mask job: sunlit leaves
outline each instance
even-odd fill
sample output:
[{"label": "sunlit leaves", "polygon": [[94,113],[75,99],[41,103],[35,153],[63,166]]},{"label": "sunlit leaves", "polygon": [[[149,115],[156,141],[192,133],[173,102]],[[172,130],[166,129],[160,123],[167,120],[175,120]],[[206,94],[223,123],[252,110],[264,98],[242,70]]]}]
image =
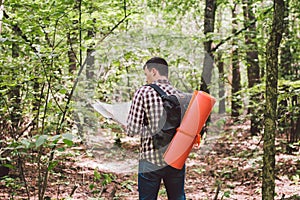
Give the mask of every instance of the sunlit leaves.
[{"label": "sunlit leaves", "polygon": [[41,135],[37,138],[36,143],[36,147],[39,147],[44,144],[47,140],[48,136],[46,135]]},{"label": "sunlit leaves", "polygon": [[74,140],[74,136],[72,134],[66,133],[62,135],[63,142],[70,147],[71,146],[72,146],[74,141],[72,140]]}]

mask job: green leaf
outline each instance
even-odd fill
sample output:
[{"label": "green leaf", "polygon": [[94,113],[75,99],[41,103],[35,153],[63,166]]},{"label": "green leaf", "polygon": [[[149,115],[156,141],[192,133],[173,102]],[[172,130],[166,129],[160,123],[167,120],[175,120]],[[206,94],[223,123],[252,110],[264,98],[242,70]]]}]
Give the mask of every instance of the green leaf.
[{"label": "green leaf", "polygon": [[42,135],[37,138],[39,139],[37,139],[35,144],[37,148],[42,145],[47,141],[48,137],[47,135]]},{"label": "green leaf", "polygon": [[68,133],[62,135],[63,141],[63,142],[69,146],[69,147],[73,145],[73,141],[74,137],[72,134]]},{"label": "green leaf", "polygon": [[27,150],[30,146],[31,142],[27,139],[22,139],[21,141],[21,145],[22,143]]},{"label": "green leaf", "polygon": [[109,174],[102,174],[102,177],[105,179],[102,181],[102,185],[104,186],[110,184],[112,181],[112,176]]},{"label": "green leaf", "polygon": [[67,139],[63,139],[63,142],[70,147],[73,145],[73,141]]},{"label": "green leaf", "polygon": [[59,92],[62,94],[67,94],[68,90],[64,88],[62,88],[62,90],[61,88]]},{"label": "green leaf", "polygon": [[56,165],[57,167],[58,162],[59,161],[53,161],[49,164],[48,169],[48,171],[51,171]]},{"label": "green leaf", "polygon": [[225,191],[224,194],[225,197],[229,198],[230,196],[230,191]]},{"label": "green leaf", "polygon": [[16,167],[14,165],[10,164],[4,164],[1,166],[7,167],[11,169],[15,169]]},{"label": "green leaf", "polygon": [[94,180],[97,181],[101,179],[101,175],[96,168],[94,171]]},{"label": "green leaf", "polygon": [[61,148],[57,148],[57,151],[61,152],[65,152],[63,151],[67,150],[63,147],[59,147]]},{"label": "green leaf", "polygon": [[66,134],[62,134],[62,138],[64,139],[73,140],[74,138],[74,136],[73,135],[69,133],[64,133]]},{"label": "green leaf", "polygon": [[89,189],[91,190],[95,188],[95,185],[93,183],[89,185]]},{"label": "green leaf", "polygon": [[[60,135],[56,135],[52,137],[51,136],[51,140],[53,144],[56,144],[59,140],[61,137]],[[49,138],[49,140],[50,140],[50,139]]]}]

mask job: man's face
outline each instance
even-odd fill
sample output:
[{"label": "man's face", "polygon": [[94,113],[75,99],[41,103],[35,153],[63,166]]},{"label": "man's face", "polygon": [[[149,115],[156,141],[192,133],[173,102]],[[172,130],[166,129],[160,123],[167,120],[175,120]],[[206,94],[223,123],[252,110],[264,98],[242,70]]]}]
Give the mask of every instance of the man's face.
[{"label": "man's face", "polygon": [[153,68],[149,70],[147,69],[149,68],[145,67],[144,72],[145,72],[146,80],[149,85],[151,83],[156,80],[154,78],[155,74],[155,69]]}]

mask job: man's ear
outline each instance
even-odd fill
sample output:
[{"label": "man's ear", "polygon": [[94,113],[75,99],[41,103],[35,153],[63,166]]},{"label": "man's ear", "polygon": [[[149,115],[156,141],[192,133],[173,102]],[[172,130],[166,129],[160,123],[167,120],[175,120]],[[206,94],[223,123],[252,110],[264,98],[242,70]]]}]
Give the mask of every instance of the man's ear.
[{"label": "man's ear", "polygon": [[157,69],[153,68],[152,69],[153,76],[157,75],[158,73]]}]

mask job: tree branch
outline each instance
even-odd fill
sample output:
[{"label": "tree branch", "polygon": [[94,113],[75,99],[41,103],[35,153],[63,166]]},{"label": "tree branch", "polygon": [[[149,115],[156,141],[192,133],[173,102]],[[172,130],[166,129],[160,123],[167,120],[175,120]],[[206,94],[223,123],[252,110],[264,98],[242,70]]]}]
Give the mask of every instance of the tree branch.
[{"label": "tree branch", "polygon": [[220,191],[221,187],[219,183],[217,186],[217,187],[215,195],[213,200],[217,200],[218,199],[218,195]]},{"label": "tree branch", "polygon": [[[32,49],[34,53],[38,54],[38,50],[34,47],[32,42],[30,42],[30,41],[27,37],[22,31],[18,25],[19,24],[17,24],[13,25],[14,28],[13,29],[16,34],[22,38],[25,42],[29,44],[30,48]],[[4,11],[4,16],[6,19],[10,19],[9,15]]]},{"label": "tree branch", "polygon": [[[62,117],[58,126],[56,130],[56,134],[59,135],[62,128],[63,124],[65,120],[66,115],[69,109],[69,105],[73,96],[75,90],[77,86],[79,78],[86,64],[89,57],[91,56],[92,52],[88,52],[87,56],[84,61],[82,65],[81,65],[74,83],[67,100],[66,104]],[[124,22],[124,20],[130,15],[127,15],[117,24],[112,28],[110,32],[105,35],[98,43],[98,44],[101,42],[117,28],[120,24]],[[49,165],[54,158],[54,154],[56,146],[56,145],[52,147],[51,152],[49,158]],[[44,185],[47,181],[49,173],[48,169],[45,173],[44,178]]]},{"label": "tree branch", "polygon": [[[85,65],[86,65],[88,58],[91,56],[92,52],[88,52],[87,56],[84,61],[82,65],[81,65],[74,83],[70,93],[66,104],[65,109],[62,116],[60,124],[58,125],[56,134],[59,134],[62,127],[62,125],[64,121],[69,108],[69,105],[71,101],[73,94],[77,86],[79,78],[83,70]],[[130,14],[126,16],[124,16],[124,18],[120,21],[105,35],[99,40],[98,44],[102,42],[107,37],[121,24],[125,21],[125,20]]]},{"label": "tree branch", "polygon": [[128,15],[124,16],[124,18],[120,21],[106,34],[102,37],[98,43],[98,44],[102,42],[103,40],[104,42],[104,38],[105,40],[107,36],[108,36],[121,24],[132,14],[130,12]]},{"label": "tree branch", "polygon": [[[218,48],[226,42],[233,38],[234,37],[238,35],[249,28],[250,27],[257,22],[257,18],[256,18],[246,26],[239,30],[235,32],[231,35],[226,38],[221,40],[215,47],[211,49],[211,52],[215,52]],[[272,10],[272,7],[268,8],[265,12],[264,11],[262,15],[264,15],[268,13]]]}]

